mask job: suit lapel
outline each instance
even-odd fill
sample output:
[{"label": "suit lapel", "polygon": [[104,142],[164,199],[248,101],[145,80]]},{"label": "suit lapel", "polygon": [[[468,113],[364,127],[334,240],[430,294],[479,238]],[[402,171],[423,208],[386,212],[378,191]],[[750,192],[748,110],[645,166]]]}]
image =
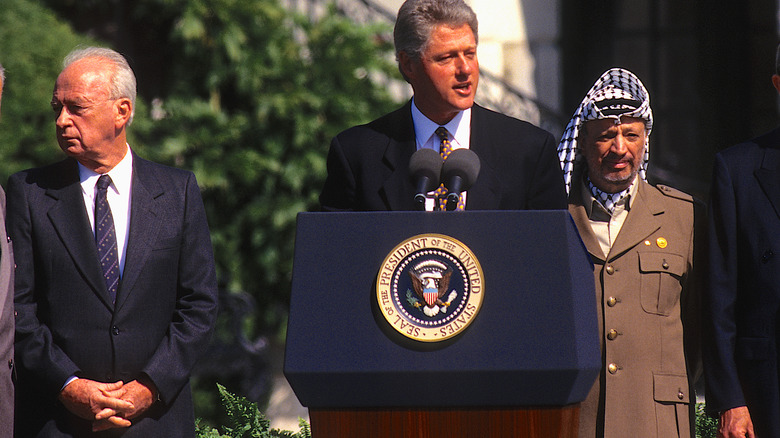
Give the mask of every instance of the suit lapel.
[{"label": "suit lapel", "polygon": [[387,176],[384,181],[380,190],[380,195],[390,211],[414,210],[414,188],[410,178],[408,167],[412,155],[416,150],[416,143],[413,123],[411,113],[411,101],[395,113],[388,123],[389,129],[394,129],[396,132],[388,132],[388,141],[382,158],[383,170]]},{"label": "suit lapel", "polygon": [[497,142],[485,120],[486,110],[474,103],[471,110],[470,149],[476,153],[480,160],[480,171],[476,181],[467,192],[467,210],[484,210],[495,209],[499,202],[500,183],[492,166],[495,151],[500,149],[495,143]]},{"label": "suit lapel", "polygon": [[56,202],[47,212],[49,219],[71,257],[77,269],[102,302],[109,308],[114,308],[109,300],[104,278],[98,260],[97,249],[85,208],[84,201],[78,176],[78,169],[76,163],[72,161],[72,166],[66,168],[61,176],[65,180],[65,184],[55,184],[45,193]]},{"label": "suit lapel", "polygon": [[761,168],[755,171],[755,175],[758,180],[759,184],[772,205],[777,215],[780,216],[780,150],[767,147],[765,150]]},{"label": "suit lapel", "polygon": [[163,188],[145,161],[134,155],[133,159],[132,192],[130,220],[124,270],[117,294],[116,310],[120,310],[131,294],[135,283],[143,269],[144,264],[148,258],[161,225],[156,203],[157,198],[164,193]]},{"label": "suit lapel", "polygon": [[664,214],[663,201],[655,197],[662,195],[656,194],[649,184],[639,179],[639,184],[637,192],[637,198],[633,203],[630,211],[608,255],[608,261],[618,257],[644,240],[649,236],[660,228],[661,224],[657,216]]}]

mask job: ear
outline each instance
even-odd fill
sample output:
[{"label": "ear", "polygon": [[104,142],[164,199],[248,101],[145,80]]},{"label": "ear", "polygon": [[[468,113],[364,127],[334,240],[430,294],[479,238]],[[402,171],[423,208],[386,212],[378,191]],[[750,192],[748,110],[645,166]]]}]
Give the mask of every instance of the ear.
[{"label": "ear", "polygon": [[410,82],[416,78],[416,73],[415,64],[418,62],[413,59],[405,52],[398,52],[398,57],[399,67],[404,77]]},{"label": "ear", "polygon": [[129,121],[132,114],[133,105],[131,100],[127,98],[119,98],[114,102],[115,116],[115,122],[116,128],[121,128],[127,125]]},{"label": "ear", "polygon": [[772,81],[773,85],[778,92],[780,93],[780,75],[776,74],[775,73],[772,77]]}]

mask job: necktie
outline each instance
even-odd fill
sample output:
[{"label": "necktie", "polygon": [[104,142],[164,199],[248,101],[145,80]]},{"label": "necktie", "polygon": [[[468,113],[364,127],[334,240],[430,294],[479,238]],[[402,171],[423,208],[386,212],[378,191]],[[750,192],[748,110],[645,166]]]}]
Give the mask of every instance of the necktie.
[{"label": "necktie", "polygon": [[116,299],[116,295],[120,278],[117,243],[116,235],[113,218],[107,199],[107,189],[111,182],[111,178],[107,175],[102,175],[98,180],[96,187],[97,189],[95,201],[95,238],[100,262],[103,272],[109,297],[113,304]]},{"label": "necktie", "polygon": [[[440,154],[445,161],[452,151],[452,145],[449,139],[449,134],[446,128],[440,126],[434,133],[440,138]],[[448,191],[447,190],[443,183],[436,189],[435,193],[437,202],[437,206],[439,210],[446,210],[446,200]],[[464,195],[460,194],[456,210],[462,212],[465,208]]]}]

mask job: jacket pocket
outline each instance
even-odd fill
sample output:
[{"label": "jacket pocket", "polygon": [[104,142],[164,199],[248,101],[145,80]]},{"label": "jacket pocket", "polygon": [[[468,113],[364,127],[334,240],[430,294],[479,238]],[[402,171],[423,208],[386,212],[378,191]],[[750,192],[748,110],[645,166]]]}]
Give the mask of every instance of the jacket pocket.
[{"label": "jacket pocket", "polygon": [[691,395],[689,391],[688,379],[685,375],[671,374],[653,374],[653,390],[656,412],[656,429],[659,437],[671,437],[690,438],[692,429],[690,410]]},{"label": "jacket pocket", "polygon": [[688,380],[686,375],[672,374],[653,374],[653,386],[654,401],[662,403],[690,403],[690,398]]},{"label": "jacket pocket", "polygon": [[682,255],[666,252],[639,252],[640,285],[640,297],[643,310],[648,313],[658,315],[667,316],[678,302],[682,288],[682,280],[685,270],[685,259]]}]

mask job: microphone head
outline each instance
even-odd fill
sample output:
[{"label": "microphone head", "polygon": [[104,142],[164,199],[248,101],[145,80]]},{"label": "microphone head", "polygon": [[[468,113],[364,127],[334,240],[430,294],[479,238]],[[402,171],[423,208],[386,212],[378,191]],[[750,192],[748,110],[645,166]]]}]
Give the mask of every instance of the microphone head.
[{"label": "microphone head", "polygon": [[456,177],[460,177],[460,191],[465,191],[469,189],[477,179],[481,165],[478,155],[469,149],[456,149],[452,151],[444,162],[441,171],[441,180],[449,190],[453,189],[447,185]]},{"label": "microphone head", "polygon": [[409,167],[411,179],[416,185],[423,184],[423,187],[418,187],[418,193],[426,193],[435,189],[439,186],[443,160],[440,154],[432,149],[422,148],[414,153],[410,160]]}]

